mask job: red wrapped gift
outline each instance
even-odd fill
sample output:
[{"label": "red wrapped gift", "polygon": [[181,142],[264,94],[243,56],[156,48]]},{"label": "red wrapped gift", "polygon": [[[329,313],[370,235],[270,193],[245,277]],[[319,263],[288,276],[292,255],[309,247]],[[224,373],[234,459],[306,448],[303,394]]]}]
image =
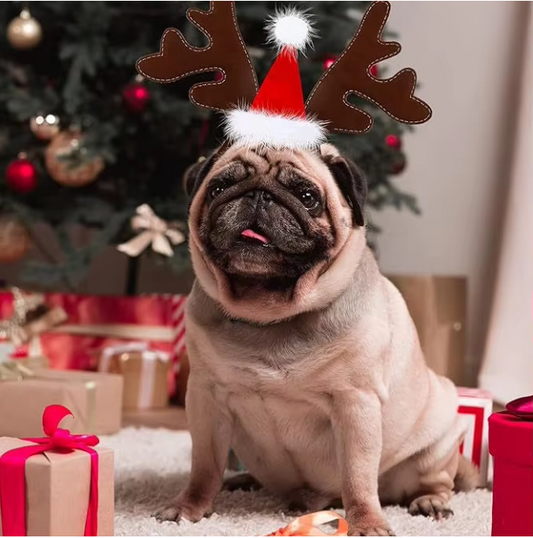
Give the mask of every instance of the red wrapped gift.
[{"label": "red wrapped gift", "polygon": [[[131,297],[98,296],[55,293],[43,294],[43,302],[49,310],[59,309],[65,312],[67,320],[59,324],[40,324],[39,330],[28,336],[29,341],[20,346],[15,355],[16,357],[40,354],[45,355],[49,360],[51,369],[71,369],[96,370],[99,352],[107,347],[121,345],[125,343],[143,341],[149,344],[152,349],[170,353],[174,365],[169,382],[173,384],[179,365],[177,360],[184,346],[184,313],[186,297],[179,295],[154,295]],[[13,305],[13,292],[0,292],[0,319],[4,320],[12,318],[14,310]]]},{"label": "red wrapped gift", "polygon": [[506,406],[507,411],[492,414],[489,419],[489,450],[494,459],[492,532],[492,536],[533,536],[533,396],[516,400]]}]

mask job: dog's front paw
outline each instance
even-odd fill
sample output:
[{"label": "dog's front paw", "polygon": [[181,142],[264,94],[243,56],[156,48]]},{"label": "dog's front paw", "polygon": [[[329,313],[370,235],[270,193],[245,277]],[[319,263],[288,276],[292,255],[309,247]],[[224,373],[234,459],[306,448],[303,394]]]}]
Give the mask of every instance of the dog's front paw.
[{"label": "dog's front paw", "polygon": [[210,515],[212,510],[210,505],[204,502],[190,498],[186,495],[180,495],[174,502],[158,510],[151,515],[160,521],[170,521],[179,522],[182,520],[189,521],[194,523],[200,521],[201,519]]},{"label": "dog's front paw", "polygon": [[348,518],[349,529],[348,534],[351,536],[395,536],[391,528],[383,518],[378,516],[368,516],[364,517]]},{"label": "dog's front paw", "polygon": [[453,510],[437,495],[426,495],[418,498],[411,502],[408,510],[410,514],[414,516],[421,515],[439,520],[445,519],[453,515]]}]

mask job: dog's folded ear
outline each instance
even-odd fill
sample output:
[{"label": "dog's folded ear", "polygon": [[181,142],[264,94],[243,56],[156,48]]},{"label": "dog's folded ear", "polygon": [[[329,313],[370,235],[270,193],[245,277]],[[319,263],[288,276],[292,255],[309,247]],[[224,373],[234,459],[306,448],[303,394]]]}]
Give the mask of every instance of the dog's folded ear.
[{"label": "dog's folded ear", "polygon": [[201,158],[195,163],[187,168],[183,177],[183,187],[190,200],[192,200],[199,189],[203,181],[211,169],[216,159],[216,154],[212,154],[209,158]]},{"label": "dog's folded ear", "polygon": [[321,146],[321,156],[325,163],[328,167],[340,190],[352,209],[353,219],[354,223],[359,226],[364,226],[365,222],[364,215],[364,207],[368,191],[366,179],[360,169],[351,161],[341,155],[335,147],[329,144],[325,144]]},{"label": "dog's folded ear", "polygon": [[220,156],[224,153],[227,148],[227,144],[223,144],[219,149],[215,151],[207,158],[201,158],[195,163],[187,168],[183,177],[183,187],[189,198],[189,204],[194,197],[205,179]]}]

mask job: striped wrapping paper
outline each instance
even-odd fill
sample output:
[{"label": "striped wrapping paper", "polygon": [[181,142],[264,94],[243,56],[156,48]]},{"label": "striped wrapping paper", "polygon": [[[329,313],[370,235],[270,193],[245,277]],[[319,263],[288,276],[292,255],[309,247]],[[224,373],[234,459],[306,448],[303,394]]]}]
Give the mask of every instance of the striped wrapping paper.
[{"label": "striped wrapping paper", "polygon": [[174,367],[175,374],[178,375],[180,367],[179,358],[180,354],[185,350],[185,309],[187,298],[187,296],[181,295],[172,295],[170,300],[171,304],[170,310],[171,324],[174,331],[174,335],[172,343],[172,363]]}]

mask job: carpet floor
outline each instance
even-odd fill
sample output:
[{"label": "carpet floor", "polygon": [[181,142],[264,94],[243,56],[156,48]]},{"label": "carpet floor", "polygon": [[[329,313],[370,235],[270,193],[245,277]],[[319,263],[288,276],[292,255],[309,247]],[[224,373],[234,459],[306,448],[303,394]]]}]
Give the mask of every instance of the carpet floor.
[{"label": "carpet floor", "polygon": [[[263,492],[222,492],[217,498],[214,515],[195,524],[189,523],[158,522],[150,513],[167,502],[185,485],[190,465],[191,442],[188,432],[178,432],[162,429],[134,428],[130,427],[113,436],[101,436],[101,445],[115,449],[116,469],[116,503],[115,534],[122,536],[142,535],[147,536],[249,536],[266,535],[287,524],[300,514],[284,513],[281,502]],[[385,507],[385,514],[396,534],[402,536],[461,536],[490,535],[491,511],[491,493],[485,489],[470,493],[456,495],[451,502],[456,515],[440,523],[421,517],[412,517],[404,509],[397,507]]]}]

